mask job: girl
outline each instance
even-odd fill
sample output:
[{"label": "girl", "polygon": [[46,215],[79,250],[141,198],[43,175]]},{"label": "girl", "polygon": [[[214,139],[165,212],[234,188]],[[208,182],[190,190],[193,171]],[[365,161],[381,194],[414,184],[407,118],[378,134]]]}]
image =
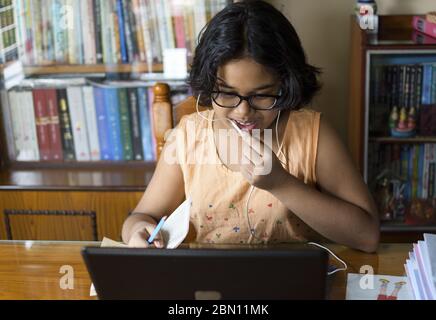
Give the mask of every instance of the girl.
[{"label": "girl", "polygon": [[[368,190],[336,133],[319,113],[306,108],[320,88],[317,78],[320,70],[308,64],[298,36],[289,21],[274,7],[262,1],[244,1],[229,5],[212,19],[203,32],[196,50],[189,78],[189,83],[199,104],[212,107],[208,110],[192,114],[183,118],[167,142],[152,179],[134,213],[125,221],[122,232],[123,241],[134,247],[146,247],[148,238],[160,218],[171,213],[188,197],[192,198],[191,221],[197,243],[268,243],[328,240],[368,252],[376,251],[379,239],[379,227],[377,210]],[[164,246],[161,236],[153,243],[158,247]]]}]

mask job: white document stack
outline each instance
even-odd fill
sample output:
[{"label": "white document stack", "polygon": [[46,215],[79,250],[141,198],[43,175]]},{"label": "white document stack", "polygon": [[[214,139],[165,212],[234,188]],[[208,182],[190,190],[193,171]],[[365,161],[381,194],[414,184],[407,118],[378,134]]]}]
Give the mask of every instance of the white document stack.
[{"label": "white document stack", "polygon": [[436,300],[436,234],[424,234],[424,241],[418,241],[418,243],[413,245],[413,251],[409,253],[409,259],[407,259],[405,266],[406,273],[409,280],[409,284],[412,290],[415,300]]}]

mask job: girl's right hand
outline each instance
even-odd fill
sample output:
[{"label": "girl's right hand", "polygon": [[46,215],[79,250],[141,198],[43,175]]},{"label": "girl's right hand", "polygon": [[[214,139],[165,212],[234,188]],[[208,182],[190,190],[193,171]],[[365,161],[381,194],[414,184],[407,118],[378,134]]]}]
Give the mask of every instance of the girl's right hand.
[{"label": "girl's right hand", "polygon": [[[139,248],[147,248],[151,246],[147,241],[153,231],[157,225],[146,221],[140,221],[135,224],[132,228],[131,236],[128,242],[128,247]],[[162,248],[165,246],[163,238],[160,231],[152,243],[158,248]]]}]

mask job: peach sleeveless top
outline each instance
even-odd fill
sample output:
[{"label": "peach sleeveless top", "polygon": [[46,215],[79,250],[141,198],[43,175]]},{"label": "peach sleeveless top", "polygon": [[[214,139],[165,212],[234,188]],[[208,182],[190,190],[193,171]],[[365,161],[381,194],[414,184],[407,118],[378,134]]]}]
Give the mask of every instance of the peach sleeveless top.
[{"label": "peach sleeveless top", "polygon": [[[183,117],[176,129],[176,156],[182,169],[186,197],[191,197],[192,203],[190,220],[194,230],[196,241],[202,243],[221,243],[230,244],[253,243],[276,243],[315,240],[322,238],[294,214],[269,192],[255,188],[250,199],[248,213],[246,209],[246,203],[251,187],[239,172],[233,172],[224,165],[218,156],[213,133],[212,122],[214,110],[202,111],[204,118],[195,113]],[[320,120],[320,113],[307,109],[290,112],[283,139],[283,153],[287,159],[280,158],[286,170],[309,185],[316,188],[316,176],[315,168]]]}]

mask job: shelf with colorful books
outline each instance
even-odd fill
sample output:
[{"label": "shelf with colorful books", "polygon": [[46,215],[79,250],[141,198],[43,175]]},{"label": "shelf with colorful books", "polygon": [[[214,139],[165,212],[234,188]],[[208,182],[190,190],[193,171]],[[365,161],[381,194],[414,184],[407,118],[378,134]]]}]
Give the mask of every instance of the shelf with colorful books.
[{"label": "shelf with colorful books", "polygon": [[[198,37],[208,20],[231,1],[223,0],[169,0],[13,0],[4,1],[7,5],[4,10],[0,6],[0,15],[7,10],[9,27],[14,32],[14,46],[16,53],[12,60],[20,60],[23,65],[23,74],[27,78],[9,90],[1,89],[0,160],[3,170],[56,170],[85,169],[96,170],[101,167],[123,172],[124,168],[153,166],[156,158],[153,142],[151,106],[153,98],[151,87],[158,81],[170,83],[173,106],[187,97],[189,90],[182,79],[172,80],[164,73],[164,55],[170,49],[186,49],[186,60],[189,65]],[[118,83],[112,79],[123,79]]]},{"label": "shelf with colorful books", "polygon": [[[27,167],[68,166],[93,166],[93,161],[102,164],[117,163],[152,162],[156,160],[155,145],[152,129],[152,112],[153,92],[149,82],[137,81],[106,81],[77,78],[60,81],[47,79],[25,80],[21,86],[17,86],[3,94],[2,111],[7,140],[9,159],[13,166]],[[180,100],[188,97],[189,89],[182,82],[179,87],[173,87],[173,97]]]},{"label": "shelf with colorful books", "polygon": [[26,66],[40,66],[56,64],[63,65],[105,65],[142,64],[150,70],[163,63],[164,50],[175,48],[187,48],[188,59],[192,58],[198,37],[208,20],[228,4],[228,0],[172,0],[168,1],[156,0],[15,0],[16,5],[15,16],[20,54]]},{"label": "shelf with colorful books", "polygon": [[367,140],[366,177],[377,202],[383,223],[397,222],[409,225],[417,225],[428,226],[436,224],[436,182],[435,178],[436,154],[436,80],[436,51],[415,50],[410,52],[387,50],[382,52],[370,51],[368,70],[369,75],[368,101]]},{"label": "shelf with colorful books", "polygon": [[436,63],[436,45],[416,42],[416,32],[413,27],[413,16],[380,16],[380,29],[377,35],[371,35],[360,29],[356,23],[352,21],[352,58],[350,106],[350,149],[378,205],[383,234],[400,233],[415,233],[435,230],[436,226]]}]

